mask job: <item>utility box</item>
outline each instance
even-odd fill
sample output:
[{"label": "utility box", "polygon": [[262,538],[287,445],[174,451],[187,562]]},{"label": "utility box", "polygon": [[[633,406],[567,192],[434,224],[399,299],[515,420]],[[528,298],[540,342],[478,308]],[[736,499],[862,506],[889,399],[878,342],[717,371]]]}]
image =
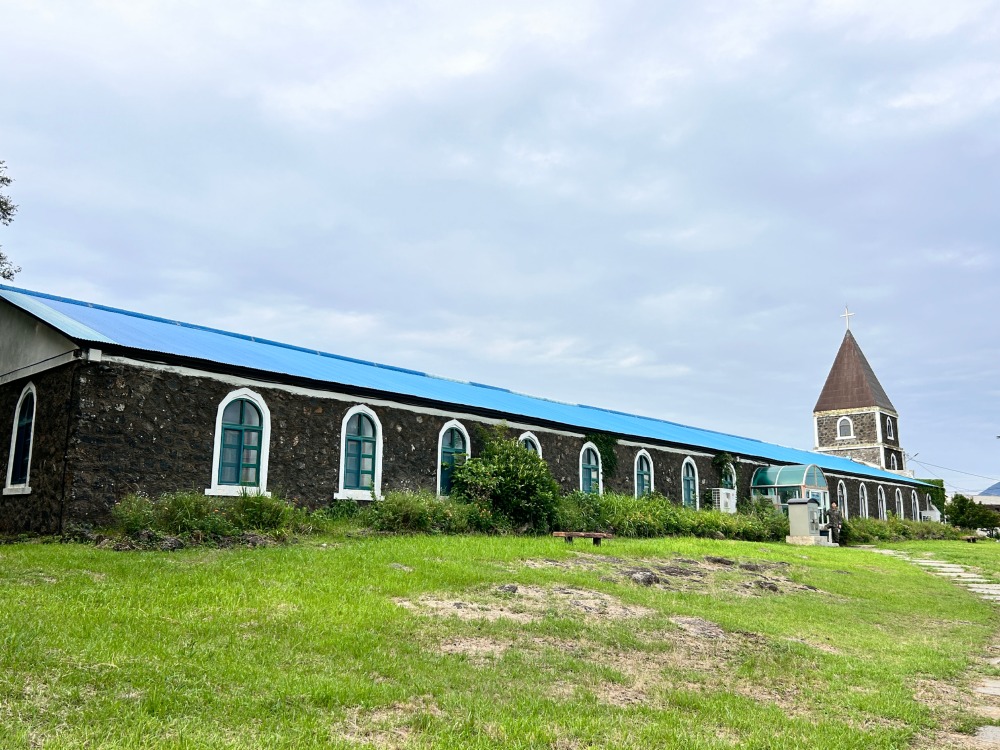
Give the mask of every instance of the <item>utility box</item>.
[{"label": "utility box", "polygon": [[789,534],[786,538],[787,543],[797,545],[820,545],[825,543],[820,534],[820,520],[819,501],[813,498],[792,498],[787,501],[789,524]]},{"label": "utility box", "polygon": [[736,490],[725,488],[711,488],[713,509],[724,513],[735,514],[737,510]]}]

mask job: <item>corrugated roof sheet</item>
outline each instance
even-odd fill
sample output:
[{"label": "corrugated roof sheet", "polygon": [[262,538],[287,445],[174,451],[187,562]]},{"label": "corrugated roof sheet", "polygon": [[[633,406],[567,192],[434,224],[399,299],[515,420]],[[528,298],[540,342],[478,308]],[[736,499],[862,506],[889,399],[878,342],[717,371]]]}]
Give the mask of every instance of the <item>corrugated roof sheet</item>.
[{"label": "corrugated roof sheet", "polygon": [[892,481],[914,481],[844,458],[806,451],[661,420],[583,405],[568,404],[520,394],[502,388],[446,379],[415,371],[347,357],[61,297],[0,285],[0,297],[33,315],[79,343],[113,344],[147,352],[190,358],[328,383],[357,387],[499,412],[528,421],[541,420],[592,431],[651,439],[789,464],[815,464],[826,470],[867,476]]}]

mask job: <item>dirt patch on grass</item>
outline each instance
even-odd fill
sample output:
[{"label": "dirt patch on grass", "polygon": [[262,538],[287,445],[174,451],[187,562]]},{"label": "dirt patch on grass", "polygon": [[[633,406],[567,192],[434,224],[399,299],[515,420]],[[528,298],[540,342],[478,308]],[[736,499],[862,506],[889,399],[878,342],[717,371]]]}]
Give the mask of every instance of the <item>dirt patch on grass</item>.
[{"label": "dirt patch on grass", "polygon": [[468,657],[469,662],[478,666],[484,666],[503,656],[511,644],[481,637],[453,637],[441,642],[439,649],[442,654],[461,655]]},{"label": "dirt patch on grass", "polygon": [[521,566],[533,569],[580,569],[597,573],[602,580],[679,592],[693,592],[717,594],[737,594],[743,596],[761,596],[802,592],[817,592],[818,588],[791,580],[788,576],[789,563],[755,560],[745,561],[709,555],[700,560],[677,558],[665,560],[626,561],[619,558],[585,553],[577,553],[565,560],[543,559],[529,559],[521,561]]},{"label": "dirt patch on grass", "polygon": [[432,696],[421,696],[405,702],[399,702],[390,706],[372,709],[356,708],[350,710],[347,717],[331,729],[332,738],[358,744],[369,744],[381,748],[401,748],[405,746],[413,733],[412,725],[415,720],[424,715],[439,717],[444,715],[434,702]]},{"label": "dirt patch on grass", "polygon": [[439,616],[453,616],[463,620],[488,620],[508,619],[515,622],[528,623],[540,621],[548,612],[560,615],[580,614],[589,619],[632,619],[652,614],[652,610],[636,605],[628,605],[603,592],[564,586],[547,587],[507,584],[500,587],[471,593],[459,599],[442,598],[426,595],[414,601],[403,599],[393,600],[400,606],[424,614]]}]

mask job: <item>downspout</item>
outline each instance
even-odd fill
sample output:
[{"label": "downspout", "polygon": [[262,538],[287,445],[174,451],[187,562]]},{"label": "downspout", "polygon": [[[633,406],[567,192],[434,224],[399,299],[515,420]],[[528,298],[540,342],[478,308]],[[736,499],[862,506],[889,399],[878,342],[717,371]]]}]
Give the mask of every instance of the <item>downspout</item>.
[{"label": "downspout", "polygon": [[[73,413],[81,364],[73,363],[71,371],[71,380],[66,410],[67,424],[64,448],[59,513],[59,534],[64,531],[65,508],[66,498],[69,448],[74,426]],[[79,349],[76,354],[78,359],[85,353]]]}]

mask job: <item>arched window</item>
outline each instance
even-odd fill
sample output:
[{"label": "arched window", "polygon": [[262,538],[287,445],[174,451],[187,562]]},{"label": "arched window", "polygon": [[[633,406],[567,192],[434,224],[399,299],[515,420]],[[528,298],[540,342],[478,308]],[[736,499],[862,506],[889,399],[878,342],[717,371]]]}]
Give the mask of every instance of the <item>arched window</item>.
[{"label": "arched window", "polygon": [[641,497],[652,493],[653,489],[653,467],[650,455],[646,450],[640,450],[635,459],[635,497]]},{"label": "arched window", "polygon": [[928,492],[925,496],[926,506],[926,511],[932,511],[933,507],[931,495]]},{"label": "arched window", "polygon": [[847,417],[842,417],[838,420],[837,427],[837,435],[838,439],[854,438],[854,432],[853,421]]},{"label": "arched window", "polygon": [[238,495],[250,488],[254,488],[267,495],[266,486],[270,431],[270,413],[262,397],[246,388],[229,393],[220,404],[217,415],[215,447],[213,461],[212,485],[205,494]]},{"label": "arched window", "polygon": [[348,410],[342,422],[342,433],[340,467],[340,486],[336,498],[341,499],[371,499],[373,492],[376,498],[381,495],[382,453],[383,441],[381,424],[375,412],[365,405],[357,405]]},{"label": "arched window", "polygon": [[862,483],[859,488],[859,494],[860,516],[863,518],[869,518],[868,493],[866,485]]},{"label": "arched window", "polygon": [[470,440],[468,433],[463,425],[456,420],[452,420],[445,424],[439,434],[438,460],[438,488],[439,494],[445,496],[450,494],[454,466],[464,462],[469,453]]},{"label": "arched window", "polygon": [[682,500],[684,507],[695,509],[699,509],[698,484],[698,475],[697,468],[694,461],[690,457],[686,457],[682,465]]},{"label": "arched window", "polygon": [[916,490],[911,490],[911,511],[913,520],[920,521],[919,501],[918,496]]},{"label": "arched window", "polygon": [[721,474],[720,480],[722,488],[731,489],[736,489],[736,473],[732,464],[726,465]]},{"label": "arched window", "polygon": [[895,491],[895,501],[896,511],[895,511],[897,518],[904,518],[904,512],[902,492],[898,487]]},{"label": "arched window", "polygon": [[593,443],[589,442],[582,447],[580,455],[580,488],[584,493],[593,494],[603,494],[603,479],[600,452]]},{"label": "arched window", "polygon": [[877,504],[878,518],[885,521],[887,517],[885,492],[883,487],[880,484],[877,488]]},{"label": "arched window", "polygon": [[895,453],[890,452],[890,470],[898,470],[898,462]]},{"label": "arched window", "polygon": [[846,485],[843,480],[839,480],[837,487],[837,500],[838,506],[844,519],[848,518],[848,502]]},{"label": "arched window", "polygon": [[888,416],[886,418],[886,430],[887,438],[891,439],[895,439],[894,428],[894,421],[892,417]]},{"label": "arched window", "polygon": [[531,432],[524,432],[518,439],[519,444],[526,449],[535,453],[541,458],[542,455],[540,442],[536,436]]},{"label": "arched window", "polygon": [[34,385],[29,382],[23,389],[15,408],[7,473],[4,494],[27,494],[31,491],[29,479],[33,439],[33,432],[36,407],[36,393]]}]

